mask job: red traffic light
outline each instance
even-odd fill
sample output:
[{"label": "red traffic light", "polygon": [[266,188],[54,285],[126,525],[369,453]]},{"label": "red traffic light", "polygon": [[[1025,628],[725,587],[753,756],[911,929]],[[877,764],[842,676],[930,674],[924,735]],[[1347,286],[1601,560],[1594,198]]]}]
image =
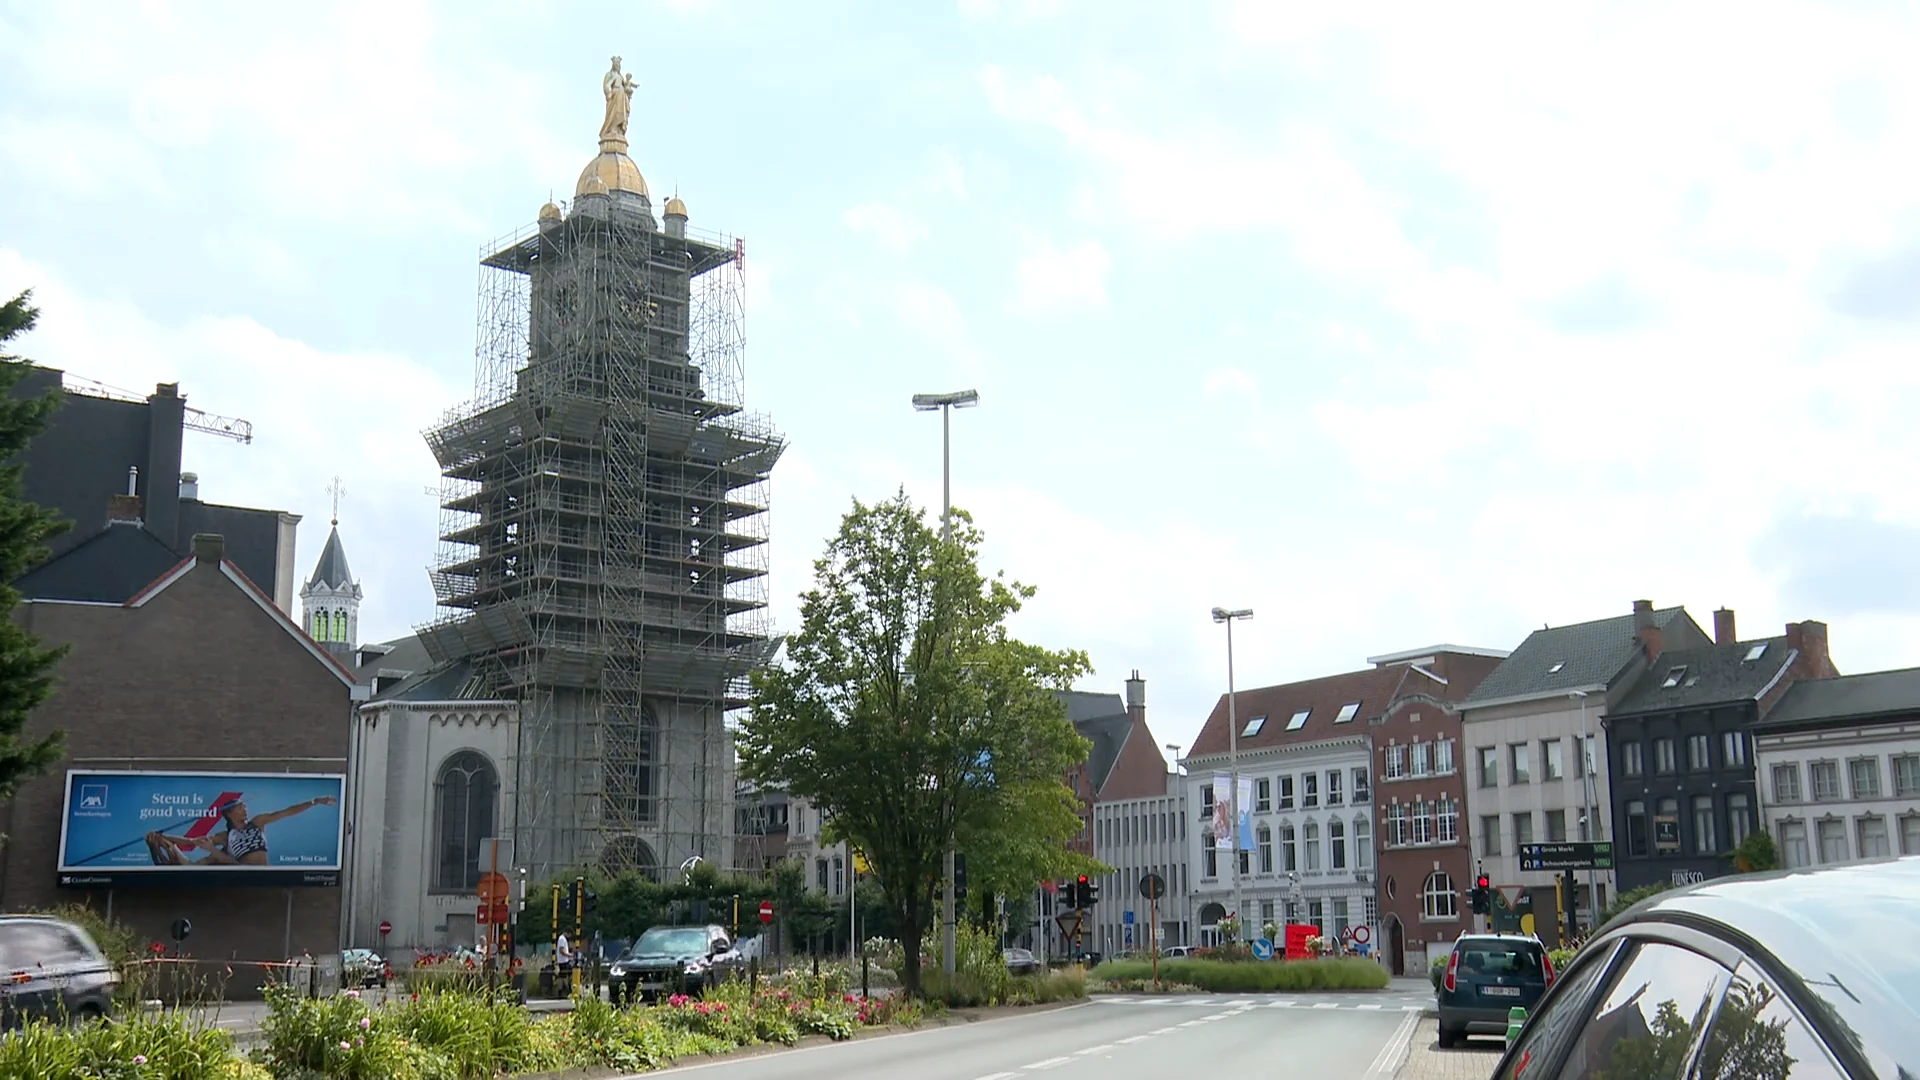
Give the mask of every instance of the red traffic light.
[{"label": "red traffic light", "polygon": [[1078,883],[1083,885],[1089,883],[1089,877],[1086,875],[1080,875],[1077,880]]},{"label": "red traffic light", "polygon": [[1477,880],[1477,887],[1481,889],[1486,889],[1490,887],[1490,877],[1482,873]]}]

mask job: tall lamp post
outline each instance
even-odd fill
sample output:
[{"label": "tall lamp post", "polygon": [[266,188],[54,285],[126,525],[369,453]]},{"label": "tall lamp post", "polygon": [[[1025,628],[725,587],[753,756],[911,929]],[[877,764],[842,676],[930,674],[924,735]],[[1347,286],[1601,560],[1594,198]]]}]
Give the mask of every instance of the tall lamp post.
[{"label": "tall lamp post", "polygon": [[1237,740],[1238,736],[1237,707],[1234,679],[1232,625],[1235,620],[1249,619],[1254,615],[1251,609],[1230,610],[1216,606],[1212,611],[1214,622],[1226,624],[1227,635],[1229,730],[1229,831],[1232,837],[1230,856],[1234,898],[1234,913],[1244,941],[1247,924],[1239,865],[1240,845],[1239,833],[1240,823],[1238,800],[1239,782]]},{"label": "tall lamp post", "polygon": [[[979,404],[979,393],[970,389],[956,392],[916,394],[911,398],[914,409],[922,412],[939,411],[942,415],[943,434],[942,467],[943,500],[942,513],[942,542],[951,542],[951,476],[950,465],[951,459],[950,418],[952,409],[973,407]],[[956,932],[956,906],[954,893],[957,873],[957,859],[954,845],[949,843],[944,854],[942,916],[942,970],[950,976],[955,972]]]},{"label": "tall lamp post", "polygon": [[[1573,690],[1569,695],[1579,701],[1581,720],[1581,753],[1583,769],[1584,801],[1590,842],[1600,841],[1602,834],[1595,791],[1595,768],[1597,763],[1591,750],[1592,738],[1588,724],[1587,691]],[[1587,872],[1589,891],[1589,923],[1596,921],[1599,913],[1595,869],[1590,865]]]}]

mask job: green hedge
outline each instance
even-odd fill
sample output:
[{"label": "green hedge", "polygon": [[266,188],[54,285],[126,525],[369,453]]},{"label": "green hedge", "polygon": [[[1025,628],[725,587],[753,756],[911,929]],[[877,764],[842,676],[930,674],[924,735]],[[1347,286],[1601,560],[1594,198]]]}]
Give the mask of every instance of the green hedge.
[{"label": "green hedge", "polygon": [[[1342,958],[1264,962],[1230,962],[1193,958],[1179,958],[1160,961],[1159,972],[1162,982],[1186,984],[1211,992],[1260,992],[1330,990],[1371,990],[1387,988],[1390,976],[1384,967],[1370,960]],[[1119,960],[1102,963],[1089,974],[1110,984],[1152,979],[1152,964],[1141,960]]]}]

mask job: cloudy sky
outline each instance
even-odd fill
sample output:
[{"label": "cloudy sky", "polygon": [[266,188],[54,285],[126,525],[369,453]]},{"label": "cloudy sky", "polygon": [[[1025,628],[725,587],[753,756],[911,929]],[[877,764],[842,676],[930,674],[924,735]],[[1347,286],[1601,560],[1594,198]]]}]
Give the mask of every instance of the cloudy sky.
[{"label": "cloudy sky", "polygon": [[656,193],[684,196],[695,224],[747,239],[748,396],[792,441],[774,481],[774,618],[788,629],[812,559],[850,501],[906,489],[938,510],[939,421],[909,410],[912,392],[976,386],[984,404],[955,418],[955,496],[989,532],[988,562],[1041,588],[1019,623],[1028,638],[1090,650],[1101,690],[1142,669],[1161,738],[1187,742],[1226,681],[1215,603],[1257,610],[1236,635],[1243,686],[1349,670],[1372,654],[1444,642],[1512,649],[1532,628],[1628,612],[1633,599],[1737,610],[1749,636],[1804,618],[1826,619],[1844,672],[1920,664],[1920,495],[1909,481],[1920,440],[1920,65],[1915,11],[1902,3],[1381,5],[1090,3],[1036,0],[583,3],[61,4],[0,0],[0,293],[32,286],[46,313],[23,350],[40,362],[133,391],[178,379],[193,406],[254,422],[252,446],[189,434],[187,457],[209,499],[302,512],[302,575],[325,540],[328,480],[346,484],[341,527],[368,594],[362,630],[389,638],[431,618],[436,471],[419,433],[472,392],[477,252],[570,188],[594,150],[609,55],[637,74],[632,153]]}]

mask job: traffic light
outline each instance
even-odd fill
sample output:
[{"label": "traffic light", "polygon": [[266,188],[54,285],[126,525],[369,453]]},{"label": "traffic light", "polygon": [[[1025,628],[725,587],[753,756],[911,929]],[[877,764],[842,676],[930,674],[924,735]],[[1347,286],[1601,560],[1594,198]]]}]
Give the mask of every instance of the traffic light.
[{"label": "traffic light", "polygon": [[963,853],[955,853],[954,891],[956,904],[961,901],[967,896],[967,875],[966,858]]},{"label": "traffic light", "polygon": [[1075,885],[1073,895],[1073,908],[1084,910],[1089,906],[1091,889],[1089,876],[1083,874],[1078,876]]},{"label": "traffic light", "polygon": [[1101,885],[1097,882],[1088,881],[1082,887],[1084,891],[1084,897],[1083,906],[1090,908],[1098,903]]},{"label": "traffic light", "polygon": [[597,893],[590,889],[586,889],[583,894],[582,909],[585,914],[592,914],[597,908],[598,899]]},{"label": "traffic light", "polygon": [[1471,894],[1471,911],[1476,914],[1486,914],[1490,908],[1490,877],[1482,872],[1477,878]]}]

